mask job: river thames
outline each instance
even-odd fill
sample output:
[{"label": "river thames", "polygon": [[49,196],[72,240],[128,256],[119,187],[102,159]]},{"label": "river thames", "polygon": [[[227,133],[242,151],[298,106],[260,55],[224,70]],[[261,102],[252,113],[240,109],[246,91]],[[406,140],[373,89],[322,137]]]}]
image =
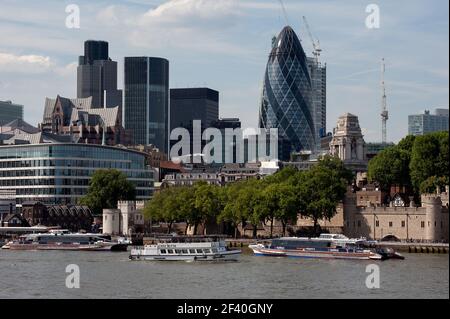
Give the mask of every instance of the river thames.
[{"label": "river thames", "polygon": [[[4,251],[0,252],[0,298],[134,298],[195,299],[259,298],[278,299],[334,298],[449,298],[449,255],[405,254],[406,260],[370,261],[295,259],[264,257],[255,257],[249,254],[243,254],[239,262],[215,263],[161,262],[130,261],[127,253],[109,253],[47,251]],[[370,289],[366,288],[366,267],[372,263],[380,266],[380,289]],[[77,264],[80,270],[80,288],[70,289],[66,287],[66,267],[70,264]]]}]

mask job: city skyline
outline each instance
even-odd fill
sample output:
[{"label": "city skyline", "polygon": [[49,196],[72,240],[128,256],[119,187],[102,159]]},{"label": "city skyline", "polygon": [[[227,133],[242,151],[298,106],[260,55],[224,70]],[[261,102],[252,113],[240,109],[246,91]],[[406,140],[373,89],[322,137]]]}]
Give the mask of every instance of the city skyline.
[{"label": "city skyline", "polygon": [[123,89],[123,60],[125,56],[161,56],[171,62],[170,87],[209,87],[220,92],[221,104],[220,117],[239,117],[244,127],[256,127],[264,71],[273,37],[288,23],[298,33],[308,57],[312,55],[312,46],[300,18],[307,15],[315,37],[319,38],[323,48],[321,61],[328,65],[327,131],[332,131],[340,115],[349,112],[358,115],[366,142],[381,141],[381,110],[380,59],[386,57],[386,81],[390,119],[388,123],[388,140],[396,142],[408,133],[408,114],[422,113],[424,109],[448,108],[448,18],[448,2],[434,1],[434,5],[416,1],[380,2],[381,29],[367,29],[365,25],[367,3],[352,1],[337,4],[329,2],[305,1],[285,1],[288,21],[284,18],[278,1],[190,0],[155,1],[99,1],[94,4],[84,1],[77,1],[80,8],[81,29],[68,29],[65,25],[65,9],[69,2],[49,1],[32,4],[26,13],[16,9],[24,2],[3,0],[0,21],[3,40],[0,46],[0,71],[4,76],[0,81],[0,100],[8,100],[25,105],[25,120],[35,125],[42,120],[42,104],[47,96],[59,94],[76,98],[76,74],[77,60],[83,41],[90,39],[109,41],[111,59],[118,61],[119,88]]}]

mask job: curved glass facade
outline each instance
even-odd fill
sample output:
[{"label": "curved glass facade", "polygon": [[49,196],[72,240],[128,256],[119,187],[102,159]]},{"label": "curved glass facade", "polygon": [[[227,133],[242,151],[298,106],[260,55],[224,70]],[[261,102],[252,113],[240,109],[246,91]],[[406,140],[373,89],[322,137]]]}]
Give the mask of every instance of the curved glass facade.
[{"label": "curved glass facade", "polygon": [[307,58],[297,36],[291,27],[285,27],[274,42],[273,46],[266,69],[263,89],[259,123],[260,127],[265,129],[278,128],[279,132],[279,136],[288,140],[291,145],[291,151],[311,150],[315,150],[315,138],[314,113],[312,95],[312,83],[308,69]]},{"label": "curved glass facade", "polygon": [[145,154],[134,151],[111,147],[85,144],[39,144],[35,145],[0,146],[0,190],[9,190],[15,192],[18,204],[26,201],[35,200],[50,204],[76,204],[78,199],[86,194],[92,174],[99,169],[116,169],[122,171],[135,186],[138,200],[145,200],[151,198],[153,187],[153,171],[147,167],[145,160]]}]

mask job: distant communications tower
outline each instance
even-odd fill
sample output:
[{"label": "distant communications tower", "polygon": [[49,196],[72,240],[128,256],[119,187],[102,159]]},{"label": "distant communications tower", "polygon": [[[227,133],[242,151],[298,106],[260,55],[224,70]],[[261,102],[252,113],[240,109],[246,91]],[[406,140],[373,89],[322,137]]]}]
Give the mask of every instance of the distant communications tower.
[{"label": "distant communications tower", "polygon": [[317,40],[315,40],[312,34],[307,20],[305,16],[303,16],[303,20],[305,25],[305,27],[312,42],[313,48],[314,49],[313,54],[315,58],[316,63],[319,63],[319,60],[322,50],[320,46],[320,42],[317,38]]},{"label": "distant communications tower", "polygon": [[389,118],[389,114],[387,108],[387,100],[385,84],[385,60],[383,57],[382,62],[382,73],[381,77],[382,97],[382,110],[381,114],[382,124],[382,143],[385,144],[387,143],[387,122]]}]

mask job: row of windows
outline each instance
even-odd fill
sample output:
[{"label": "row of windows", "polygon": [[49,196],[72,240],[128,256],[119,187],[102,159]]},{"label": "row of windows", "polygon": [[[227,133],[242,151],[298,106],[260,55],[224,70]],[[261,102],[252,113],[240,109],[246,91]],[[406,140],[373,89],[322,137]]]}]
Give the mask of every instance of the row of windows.
[{"label": "row of windows", "polygon": [[210,249],[174,249],[176,250],[171,249],[165,250],[167,249],[161,249],[160,252],[162,254],[207,254],[212,252],[213,253],[217,253],[218,251],[217,249],[213,248],[212,250]]},{"label": "row of windows", "polygon": [[125,150],[114,148],[101,147],[97,145],[69,144],[65,145],[59,145],[43,144],[45,145],[20,147],[16,146],[12,147],[4,147],[0,148],[0,159],[6,159],[11,158],[15,159],[22,158],[81,158],[101,160],[113,160],[130,161],[134,163],[139,163],[143,168],[145,159],[145,155]]},{"label": "row of windows", "polygon": [[120,162],[89,160],[79,160],[63,159],[59,160],[49,159],[37,159],[35,160],[7,161],[0,162],[0,168],[20,168],[43,167],[81,167],[104,168],[129,169],[135,168],[140,169],[144,168],[140,165],[137,165],[130,162]]},{"label": "row of windows", "polygon": [[[406,221],[401,221],[401,227],[404,228],[406,227]],[[391,220],[388,224],[390,229],[391,228],[394,227],[394,224]],[[357,227],[361,227],[362,225],[362,224],[361,220],[358,220],[357,223]],[[377,220],[375,223],[375,227],[380,227],[380,222]],[[425,221],[421,221],[421,228],[425,228]],[[431,227],[431,223],[432,222],[428,221],[428,227]],[[443,221],[441,221],[440,224],[441,228],[443,228]],[[356,222],[354,220],[353,225],[354,228],[356,226]],[[435,220],[434,225],[436,227],[437,227],[437,223]],[[349,222],[347,222],[347,226],[349,226]]]},{"label": "row of windows", "polygon": [[[63,176],[84,177],[88,177],[92,175],[96,169],[92,168],[86,169],[69,169],[71,168],[62,169],[56,168],[58,169],[35,169],[13,170],[0,170],[0,178],[15,177],[27,177],[34,176],[38,177],[53,176]],[[143,179],[152,179],[153,175],[152,171],[148,170],[149,171],[126,171],[124,172],[128,178]]]},{"label": "row of windows", "polygon": [[[25,196],[31,198],[27,200],[31,200],[32,196],[44,195],[57,195],[78,196],[82,196],[86,195],[87,191],[87,187],[77,188],[70,187],[66,188],[30,188],[16,189],[16,196]],[[147,198],[151,196],[151,188],[145,189],[136,189],[136,197],[145,197]]]},{"label": "row of windows", "polygon": [[[83,179],[28,179],[6,180],[0,180],[0,186],[7,187],[34,186],[83,186],[88,187],[89,183],[89,178]],[[132,181],[135,187],[147,187],[147,188],[152,186],[151,180],[145,180],[143,181]]]}]

